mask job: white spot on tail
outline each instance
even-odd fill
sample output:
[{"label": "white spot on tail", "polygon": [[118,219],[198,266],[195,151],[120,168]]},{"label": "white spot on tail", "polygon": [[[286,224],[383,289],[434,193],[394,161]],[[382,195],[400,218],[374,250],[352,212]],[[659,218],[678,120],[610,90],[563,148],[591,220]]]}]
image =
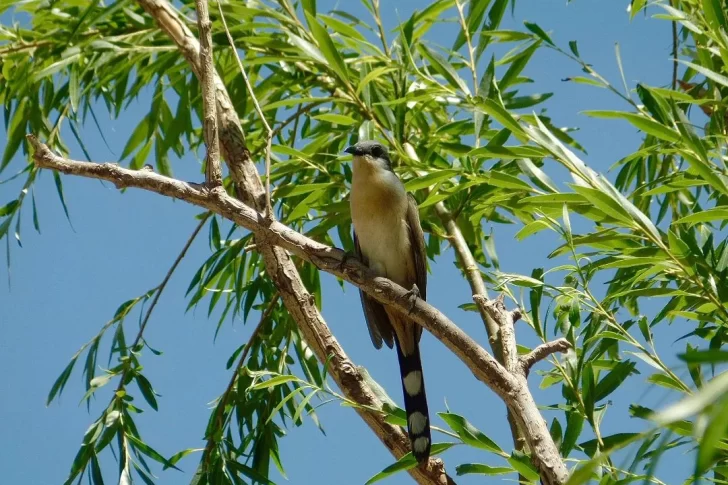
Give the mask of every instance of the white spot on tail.
[{"label": "white spot on tail", "polygon": [[427,417],[423,413],[419,412],[413,412],[409,417],[409,428],[412,435],[417,435],[421,434],[424,430],[427,423]]},{"label": "white spot on tail", "polygon": [[414,452],[419,454],[425,452],[429,443],[429,439],[425,437],[420,437],[415,440],[414,439],[413,448]]},{"label": "white spot on tail", "polygon": [[422,388],[422,373],[419,371],[412,371],[406,375],[403,380],[405,388],[407,394],[411,396],[415,396],[419,394]]}]

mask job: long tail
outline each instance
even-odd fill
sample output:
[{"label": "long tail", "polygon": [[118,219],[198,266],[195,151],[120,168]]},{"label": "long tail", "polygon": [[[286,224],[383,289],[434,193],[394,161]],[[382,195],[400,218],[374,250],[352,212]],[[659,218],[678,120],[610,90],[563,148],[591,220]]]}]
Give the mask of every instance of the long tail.
[{"label": "long tail", "polygon": [[403,352],[399,340],[395,339],[399,361],[408,427],[408,432],[414,457],[420,463],[428,459],[431,447],[431,430],[420,355],[419,346],[414,338],[414,351],[407,356]]}]

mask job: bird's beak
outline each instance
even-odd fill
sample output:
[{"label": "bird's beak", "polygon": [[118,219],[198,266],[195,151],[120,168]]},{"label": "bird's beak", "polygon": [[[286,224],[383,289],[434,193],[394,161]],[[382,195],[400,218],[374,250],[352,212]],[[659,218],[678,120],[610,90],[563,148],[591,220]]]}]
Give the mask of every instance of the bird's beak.
[{"label": "bird's beak", "polygon": [[350,146],[343,150],[347,153],[354,155],[356,151],[356,149],[354,146]]}]

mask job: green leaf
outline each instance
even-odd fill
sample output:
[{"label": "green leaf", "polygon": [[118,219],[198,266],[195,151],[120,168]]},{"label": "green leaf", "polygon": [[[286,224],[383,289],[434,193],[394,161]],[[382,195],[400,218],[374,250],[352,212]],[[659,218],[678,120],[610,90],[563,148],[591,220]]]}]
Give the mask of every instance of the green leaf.
[{"label": "green leaf", "polygon": [[520,190],[528,192],[533,192],[534,190],[529,184],[521,180],[517,177],[501,172],[495,171],[491,171],[487,183],[492,186],[499,187],[507,189]]},{"label": "green leaf", "polygon": [[479,474],[492,476],[495,475],[501,475],[515,472],[514,468],[506,467],[494,467],[483,464],[467,463],[456,466],[456,474],[459,476],[469,474]]},{"label": "green leaf", "polygon": [[339,125],[348,126],[358,123],[358,121],[348,116],[334,113],[326,113],[310,117],[314,119],[331,123]]},{"label": "green leaf", "polygon": [[680,133],[646,116],[628,112],[601,110],[591,110],[582,112],[589,116],[600,118],[615,119],[625,119],[634,126],[648,134],[652,135],[665,141],[676,143],[681,140]]},{"label": "green leaf", "polygon": [[297,376],[289,375],[278,375],[269,379],[258,383],[250,387],[249,390],[255,390],[264,389],[276,386],[287,382],[294,381],[300,381]]},{"label": "green leaf", "polygon": [[704,75],[704,76],[725,87],[728,87],[728,77],[724,76],[704,67],[684,60],[678,59],[678,63],[679,62],[687,66]]},{"label": "green leaf", "polygon": [[650,376],[647,381],[665,388],[680,391],[684,391],[684,386],[677,380],[673,377],[662,372],[658,372]]},{"label": "green leaf", "polygon": [[125,146],[119,159],[122,160],[129,156],[139,145],[149,140],[150,130],[150,121],[149,116],[145,116],[132,133]]},{"label": "green leaf", "polygon": [[69,96],[71,107],[73,112],[77,112],[78,107],[79,103],[79,89],[78,72],[79,66],[73,66],[70,68],[69,87]]},{"label": "green leaf", "polygon": [[37,82],[46,77],[54,74],[58,72],[66,66],[79,60],[80,54],[76,54],[70,56],[53,63],[45,68],[38,72],[33,75],[33,82]]},{"label": "green leaf", "polygon": [[405,189],[409,192],[413,192],[430,187],[438,183],[455,177],[462,173],[462,171],[458,169],[444,169],[431,172],[423,176],[411,179],[405,182]]},{"label": "green leaf", "polygon": [[705,210],[686,216],[674,221],[675,224],[693,224],[728,219],[728,207],[717,207]]},{"label": "green leaf", "polygon": [[315,18],[309,11],[305,11],[306,18],[311,29],[311,33],[317,42],[320,50],[327,62],[326,64],[335,71],[341,80],[348,84],[348,75],[346,66],[337,48],[333,42],[327,31]]},{"label": "green leaf", "polygon": [[569,47],[572,53],[578,58],[580,57],[580,55],[578,49],[577,41],[575,40],[571,40],[573,41],[569,41]]},{"label": "green leaf", "polygon": [[136,448],[145,455],[162,464],[166,466],[174,466],[169,464],[168,460],[146,443],[136,436],[129,434],[125,434],[125,436],[129,441],[133,443]]},{"label": "green leaf", "polygon": [[651,419],[660,425],[664,425],[685,419],[700,412],[708,406],[722,399],[728,392],[728,372],[723,372],[710,381],[700,390],[696,393],[688,396],[664,410],[652,416]]},{"label": "green leaf", "polygon": [[690,256],[691,252],[689,246],[677,236],[674,231],[670,230],[668,232],[668,240],[670,251],[676,258],[681,259]]},{"label": "green leaf", "polygon": [[60,395],[71,374],[77,359],[74,357],[65,368],[56,380],[52,386],[47,398],[46,405],[48,406],[52,402],[56,395]]},{"label": "green leaf", "polygon": [[599,401],[605,398],[618,388],[625,379],[634,372],[636,363],[632,361],[622,361],[617,364],[605,377],[600,380],[595,389],[595,401]]},{"label": "green leaf", "polygon": [[319,48],[307,41],[299,37],[292,33],[288,32],[289,38],[294,45],[300,49],[310,58],[320,63],[325,65],[327,64],[327,60],[319,49]]},{"label": "green leaf", "polygon": [[[601,437],[604,445],[604,450],[617,449],[622,448],[633,441],[641,435],[638,433],[619,433],[608,436]],[[594,439],[581,443],[579,446],[584,449],[585,453],[592,458],[595,454],[599,445],[598,440]]]},{"label": "green leaf", "polygon": [[517,137],[523,137],[524,131],[521,126],[511,114],[501,105],[492,99],[485,99],[476,103],[475,108],[490,116],[507,128]]},{"label": "green leaf", "polygon": [[513,455],[506,459],[512,467],[521,475],[531,482],[539,482],[540,476],[537,470],[534,465],[530,463],[530,459],[525,456],[517,456]]},{"label": "green leaf", "polygon": [[176,464],[180,460],[184,457],[192,453],[204,451],[204,448],[199,448],[195,449],[189,448],[191,449],[186,449],[172,455],[168,461],[168,462],[164,467],[165,470],[171,466]]},{"label": "green leaf", "polygon": [[578,84],[584,84],[594,86],[601,88],[607,88],[608,86],[600,80],[579,76],[571,77],[564,79],[564,81],[569,81],[574,82]]},{"label": "green leaf", "polygon": [[423,56],[425,58],[429,61],[430,65],[435,71],[446,79],[451,87],[455,90],[460,90],[469,96],[471,93],[465,81],[457,74],[457,72],[447,60],[435,52],[429,49],[423,44],[418,44],[418,48]]},{"label": "green leaf", "polygon": [[523,240],[532,235],[543,230],[548,229],[552,229],[550,223],[544,219],[538,219],[523,227],[523,228],[516,233],[515,237],[519,240]]},{"label": "green leaf", "polygon": [[[364,485],[370,485],[390,476],[400,471],[412,469],[418,465],[411,452],[409,452],[401,457],[397,462],[387,467],[380,472],[369,479]],[[445,451],[455,445],[457,443],[449,443],[434,443],[431,448],[431,455],[434,456]]]},{"label": "green leaf", "polygon": [[702,476],[710,469],[715,462],[716,455],[724,453],[725,445],[721,443],[726,438],[725,434],[728,427],[728,402],[724,397],[720,402],[716,403],[709,422],[705,427],[705,431],[702,437],[699,441],[696,468],[695,472],[697,476]]},{"label": "green leaf", "polygon": [[510,159],[533,158],[544,158],[547,154],[538,147],[526,146],[512,146],[508,147],[504,146],[486,146],[484,147],[475,149],[469,152],[468,156],[495,159]]},{"label": "green leaf", "polygon": [[630,215],[622,205],[608,194],[599,190],[593,188],[576,185],[572,185],[572,188],[590,202],[598,209],[608,216],[621,222],[629,227],[633,225],[634,221]]},{"label": "green leaf", "polygon": [[541,39],[552,46],[555,45],[551,39],[542,28],[535,23],[524,21],[524,24],[526,28],[535,34]]},{"label": "green leaf", "polygon": [[17,200],[12,200],[4,206],[0,207],[0,217],[6,216],[13,213],[20,202]]},{"label": "green leaf", "polygon": [[136,374],[135,379],[140,390],[144,398],[151,407],[156,411],[158,411],[158,407],[154,391],[152,387],[150,382],[144,376],[140,374]]},{"label": "green leaf", "polygon": [[705,363],[716,364],[726,362],[728,362],[728,351],[716,349],[710,349],[708,350],[693,351],[676,355],[678,358],[688,363]]},{"label": "green leaf", "polygon": [[475,427],[465,418],[456,414],[440,412],[438,414],[448,425],[466,444],[494,453],[505,456],[504,452],[496,443]]},{"label": "green leaf", "polygon": [[27,102],[28,98],[24,97],[18,103],[10,121],[6,126],[7,136],[5,149],[3,152],[3,157],[0,163],[0,172],[4,169],[18,150],[25,139],[28,115]]}]

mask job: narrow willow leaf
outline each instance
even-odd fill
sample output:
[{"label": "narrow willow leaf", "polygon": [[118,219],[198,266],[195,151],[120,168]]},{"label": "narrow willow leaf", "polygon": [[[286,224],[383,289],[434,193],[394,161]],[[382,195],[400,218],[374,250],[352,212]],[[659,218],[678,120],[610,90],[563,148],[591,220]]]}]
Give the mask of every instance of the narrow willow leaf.
[{"label": "narrow willow leaf", "polygon": [[618,363],[607,375],[598,382],[595,389],[595,399],[597,402],[607,397],[619,387],[635,370],[635,362],[631,361],[624,361]]},{"label": "narrow willow leaf", "polygon": [[517,456],[513,455],[507,459],[508,463],[521,475],[531,482],[539,482],[540,476],[535,466],[530,463],[530,458],[523,456]]},{"label": "narrow willow leaf", "polygon": [[709,405],[723,398],[728,391],[728,372],[723,372],[707,383],[704,388],[693,394],[686,397],[662,411],[652,416],[651,419],[660,425],[666,425],[681,420],[685,419],[700,412]]},{"label": "narrow willow leaf", "polygon": [[728,219],[728,207],[714,207],[716,208],[709,209],[686,216],[679,219],[674,222],[676,224],[692,224],[722,220]]},{"label": "narrow willow leaf", "polygon": [[500,455],[505,456],[504,452],[496,443],[475,427],[465,418],[456,414],[440,412],[438,414],[448,425],[466,444],[492,452]]},{"label": "narrow willow leaf", "polygon": [[451,179],[462,173],[462,171],[458,169],[446,169],[442,170],[434,171],[423,176],[414,178],[405,182],[405,189],[409,192],[413,192],[430,187],[440,182]]},{"label": "narrow willow leaf", "polygon": [[725,444],[720,442],[725,441],[725,432],[728,426],[728,401],[725,397],[715,404],[713,413],[702,437],[699,441],[696,468],[695,472],[697,476],[701,476],[708,472],[714,463],[716,457],[720,452],[720,450],[725,450]]},{"label": "narrow willow leaf", "polygon": [[496,475],[501,475],[515,472],[514,468],[506,467],[493,467],[485,464],[467,463],[456,466],[456,474],[459,476],[469,474]]},{"label": "narrow willow leaf", "polygon": [[693,351],[685,353],[678,354],[677,357],[687,363],[705,363],[716,364],[726,362],[728,362],[728,351],[715,349],[708,350]]},{"label": "narrow willow leaf", "polygon": [[274,387],[281,384],[292,381],[301,381],[298,377],[291,375],[279,375],[267,380],[258,383],[250,387],[249,390],[256,390]]},{"label": "narrow willow leaf", "polygon": [[336,73],[343,82],[348,83],[348,75],[345,63],[339,52],[339,50],[333,42],[327,31],[308,10],[305,13],[312,35],[316,40],[321,52],[325,58],[329,67],[336,72]]},{"label": "narrow willow leaf", "polygon": [[446,79],[451,87],[455,90],[459,90],[468,95],[471,94],[467,85],[463,79],[459,76],[457,72],[447,60],[435,52],[429,49],[423,44],[418,44],[419,50],[425,58],[429,61],[431,66],[435,71]]},{"label": "narrow willow leaf", "polygon": [[664,125],[652,119],[645,116],[633,113],[617,111],[599,110],[583,111],[583,113],[589,116],[600,118],[617,119],[624,119],[639,129],[662,140],[674,143],[679,142],[681,138],[680,133],[671,128]]},{"label": "narrow willow leaf", "polygon": [[555,45],[551,39],[545,31],[539,26],[535,23],[527,22],[523,22],[526,28],[537,35],[541,39],[552,46]]},{"label": "narrow willow leaf", "polygon": [[691,68],[717,83],[723,85],[724,87],[728,87],[728,77],[722,75],[702,66],[686,61],[678,59],[678,63],[679,62]]},{"label": "narrow willow leaf", "polygon": [[[395,463],[389,466],[368,480],[364,485],[370,485],[401,471],[410,470],[418,465],[411,452],[404,455]],[[431,449],[431,456],[434,456],[445,451],[455,445],[457,443],[449,443],[433,443]]]}]

